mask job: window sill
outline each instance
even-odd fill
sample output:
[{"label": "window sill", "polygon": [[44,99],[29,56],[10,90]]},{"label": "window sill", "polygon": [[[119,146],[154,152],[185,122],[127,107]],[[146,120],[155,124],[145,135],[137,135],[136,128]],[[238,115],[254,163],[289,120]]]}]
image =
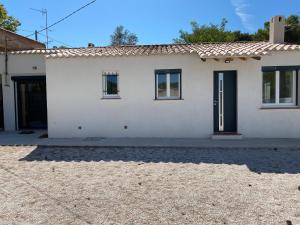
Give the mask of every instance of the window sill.
[{"label": "window sill", "polygon": [[263,106],[259,109],[264,110],[280,109],[300,109],[300,107],[298,106]]},{"label": "window sill", "polygon": [[179,100],[185,100],[182,98],[157,98],[153,100],[156,101],[173,101],[176,100],[174,101]]},{"label": "window sill", "polygon": [[104,100],[108,100],[121,99],[121,97],[119,96],[105,96],[100,99]]}]

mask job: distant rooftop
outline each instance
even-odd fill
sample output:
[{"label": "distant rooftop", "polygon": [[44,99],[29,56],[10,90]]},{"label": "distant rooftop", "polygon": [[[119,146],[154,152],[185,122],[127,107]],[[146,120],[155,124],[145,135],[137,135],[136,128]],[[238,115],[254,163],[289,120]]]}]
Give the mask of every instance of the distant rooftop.
[{"label": "distant rooftop", "polygon": [[[45,45],[44,44],[34,40],[28,38],[17,34],[8,30],[1,28],[0,29],[0,51],[5,51],[6,47],[8,48],[6,49],[10,51],[13,50],[26,50],[37,49],[41,49],[45,48]],[[6,44],[6,42],[7,43],[7,47]]]}]

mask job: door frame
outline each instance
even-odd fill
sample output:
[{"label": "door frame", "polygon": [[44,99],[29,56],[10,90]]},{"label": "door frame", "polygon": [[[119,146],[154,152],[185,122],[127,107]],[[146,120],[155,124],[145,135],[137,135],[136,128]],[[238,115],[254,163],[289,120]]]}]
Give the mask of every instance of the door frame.
[{"label": "door frame", "polygon": [[[213,133],[225,134],[229,132],[223,131],[215,131],[215,106],[214,108],[215,100],[215,82],[214,80],[215,74],[224,73],[224,77],[226,72],[231,72],[235,73],[236,79],[236,105],[235,109],[236,113],[236,133],[238,133],[238,70],[214,70],[213,73]],[[224,108],[223,109],[224,111]]]},{"label": "door frame", "polygon": [[[11,78],[12,82],[13,80],[14,96],[14,102],[15,120],[15,130],[20,130],[19,125],[19,112],[18,92],[18,81],[32,81],[41,80],[45,80],[45,84],[47,84],[46,82],[46,75],[38,74],[36,75],[23,75],[25,76],[19,75],[12,75]],[[46,99],[47,97],[47,85],[46,86]],[[25,128],[21,130],[26,130]],[[48,123],[47,126],[48,128]]]},{"label": "door frame", "polygon": [[2,103],[0,100],[0,109],[1,107],[0,112],[0,130],[4,130],[5,126],[4,121],[4,90],[3,86],[4,88],[3,76],[4,75],[0,74],[0,83],[1,87],[0,90],[0,94],[2,99]]}]

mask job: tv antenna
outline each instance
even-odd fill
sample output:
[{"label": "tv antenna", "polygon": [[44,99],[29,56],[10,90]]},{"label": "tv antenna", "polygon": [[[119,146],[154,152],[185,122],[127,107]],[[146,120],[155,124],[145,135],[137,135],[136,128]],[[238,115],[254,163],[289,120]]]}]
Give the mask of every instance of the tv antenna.
[{"label": "tv antenna", "polygon": [[39,12],[44,16],[45,14],[45,21],[46,27],[45,25],[46,37],[46,47],[48,48],[49,43],[48,28],[48,13],[47,9],[38,9],[30,8],[31,10]]}]

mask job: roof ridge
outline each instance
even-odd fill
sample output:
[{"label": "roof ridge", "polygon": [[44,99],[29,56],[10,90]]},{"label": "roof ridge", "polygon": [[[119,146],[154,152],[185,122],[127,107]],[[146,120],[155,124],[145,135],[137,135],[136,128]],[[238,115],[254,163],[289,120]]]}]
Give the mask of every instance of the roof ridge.
[{"label": "roof ridge", "polygon": [[[96,49],[120,48],[134,48],[153,47],[161,47],[180,46],[187,46],[216,45],[224,45],[243,44],[267,44],[274,45],[273,43],[266,41],[238,41],[236,42],[209,42],[189,43],[180,43],[160,44],[151,44],[133,45],[129,45],[109,46],[105,46],[85,47],[81,47],[61,48],[47,48],[49,49],[43,48],[34,49],[22,50],[17,50],[20,51],[41,50],[51,50],[55,51],[66,50],[73,50]],[[284,43],[280,45],[298,45],[300,44],[290,43]],[[9,52],[15,52],[17,51],[13,50]]]},{"label": "roof ridge", "polygon": [[[209,42],[189,43],[179,43],[159,44],[152,44],[132,45],[124,45],[114,46],[110,45],[106,46],[84,47],[70,47],[64,48],[46,48],[28,49],[20,50],[18,51],[43,50],[66,50],[75,49],[73,50],[82,49],[97,49],[102,48],[104,49],[109,48],[113,48],[140,47],[152,47],[177,46],[192,46],[203,45],[207,45],[224,44],[222,45],[231,44],[242,44],[265,43],[269,43],[271,42],[263,41],[240,41],[236,42]],[[15,52],[15,50],[13,50],[9,52]]]},{"label": "roof ridge", "polygon": [[[115,46],[111,45],[103,46],[85,47],[79,47],[61,48],[50,48],[46,50],[59,50],[78,49],[90,49],[109,48],[117,48],[136,47],[146,47],[165,46],[182,46],[201,45],[205,45],[224,44],[242,44],[249,43],[247,44],[256,43],[269,43],[271,42],[263,41],[240,41],[236,42],[208,42],[190,43],[173,43],[151,44],[125,45],[121,45]],[[35,49],[38,50],[40,49]]]}]

